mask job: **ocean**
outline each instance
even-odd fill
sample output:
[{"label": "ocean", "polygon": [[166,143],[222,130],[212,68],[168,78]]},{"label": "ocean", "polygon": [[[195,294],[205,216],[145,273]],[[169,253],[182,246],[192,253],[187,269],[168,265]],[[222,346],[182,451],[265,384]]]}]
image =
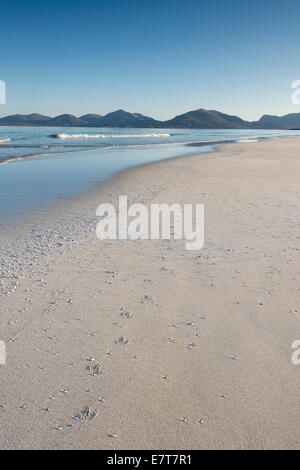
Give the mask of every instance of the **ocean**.
[{"label": "ocean", "polygon": [[122,170],[139,165],[182,155],[213,151],[215,146],[228,142],[244,141],[253,142],[261,139],[300,135],[300,131],[264,130],[218,130],[196,129],[148,129],[108,128],[63,128],[5,126],[0,128],[0,218],[20,214],[45,204],[67,196],[72,196],[106,180]]}]

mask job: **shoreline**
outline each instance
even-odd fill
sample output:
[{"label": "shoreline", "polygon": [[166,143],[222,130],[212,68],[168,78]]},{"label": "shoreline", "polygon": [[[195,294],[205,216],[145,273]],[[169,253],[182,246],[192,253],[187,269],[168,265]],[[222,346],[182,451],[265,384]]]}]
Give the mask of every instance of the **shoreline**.
[{"label": "shoreline", "polygon": [[[86,148],[74,150],[67,150],[59,152],[48,152],[36,154],[20,156],[4,158],[5,159],[0,159],[0,165],[12,162],[25,160],[28,159],[32,159],[36,157],[51,156],[55,156],[61,154],[76,153],[80,153],[103,150],[108,150],[121,148],[122,149],[126,149],[142,147],[149,147],[170,146],[186,146],[205,147],[203,146],[211,147],[212,152],[216,146],[234,143],[235,141],[229,138],[228,142],[224,141],[219,141],[187,142],[165,143],[153,145],[154,144],[137,144],[118,146],[117,145],[113,146]],[[180,156],[185,156],[184,154]],[[173,158],[172,156],[168,158]]]},{"label": "shoreline", "polygon": [[[211,160],[219,157],[220,152],[223,158],[232,151],[233,153],[237,145],[244,147],[249,144],[235,142],[226,144],[218,145],[204,153],[181,154],[177,156],[167,157],[161,160],[144,163],[120,170],[105,180],[97,183],[75,194],[67,195],[45,203],[30,210],[25,210],[24,215],[14,214],[6,217],[0,225],[0,240],[4,251],[24,252],[24,246],[31,246],[30,250],[34,255],[34,262],[30,256],[27,265],[22,255],[18,263],[22,265],[22,271],[17,267],[11,270],[8,276],[21,276],[24,270],[40,261],[40,257],[52,256],[57,245],[61,243],[68,249],[72,246],[72,242],[77,238],[84,240],[91,235],[91,226],[96,225],[96,208],[100,203],[107,202],[117,204],[117,199],[111,197],[111,186],[118,185],[119,180],[125,179],[129,176],[133,178],[135,184],[135,174],[140,170],[154,167],[172,161],[184,161],[188,158],[198,160]],[[267,142],[274,144],[281,140],[298,140],[300,136],[292,137],[268,138],[257,142],[253,142],[249,145]],[[31,232],[37,232],[39,240],[31,239]],[[99,204],[92,205],[91,201],[99,195]],[[34,247],[35,241],[39,242],[40,247]],[[22,235],[20,238],[19,227],[22,226]],[[127,184],[125,192],[131,192]],[[2,257],[2,266],[5,266],[5,261]],[[140,201],[133,199],[136,203]],[[57,220],[60,221],[57,227]],[[2,271],[2,275],[6,273]]]},{"label": "shoreline", "polygon": [[[268,137],[262,136],[250,136],[250,137],[210,141],[172,142],[157,144],[154,147],[164,146],[209,147],[211,152],[215,151],[215,149],[224,145],[228,145],[238,143],[254,143],[266,140],[271,140],[283,138],[283,139],[296,138],[300,136],[281,135],[277,137],[272,136]],[[18,156],[14,156],[0,159],[0,165],[34,158],[54,156],[61,154],[88,152],[103,150],[108,150],[117,148],[125,149],[142,147],[153,147],[153,146],[153,142],[148,144],[145,143],[141,144],[115,145],[99,146],[95,145],[85,146],[81,149],[69,150],[65,150],[57,152],[46,152],[34,154]],[[8,148],[15,147],[12,145],[7,145]],[[0,149],[7,147],[0,145]],[[44,145],[39,148],[45,147]],[[185,156],[184,154],[179,156]]]},{"label": "shoreline", "polygon": [[[259,449],[299,448],[299,369],[291,363],[291,344],[296,338],[299,327],[299,292],[298,277],[299,255],[298,216],[300,155],[299,138],[285,138],[250,144],[230,144],[218,147],[215,152],[174,157],[123,170],[104,183],[60,202],[69,214],[69,220],[62,211],[57,222],[57,208],[46,209],[28,248],[29,258],[36,246],[45,223],[55,231],[60,223],[66,226],[73,221],[68,242],[57,237],[57,246],[42,256],[36,266],[17,279],[18,283],[2,301],[1,338],[7,344],[7,365],[0,365],[2,374],[1,419],[6,432],[0,439],[0,448],[7,449]],[[182,241],[97,241],[93,230],[95,207],[103,202],[115,203],[119,194],[128,194],[129,203],[205,203],[205,247],[199,252],[185,252]],[[99,413],[93,420],[76,418],[86,405]],[[102,364],[103,374],[90,374],[90,364]]]}]

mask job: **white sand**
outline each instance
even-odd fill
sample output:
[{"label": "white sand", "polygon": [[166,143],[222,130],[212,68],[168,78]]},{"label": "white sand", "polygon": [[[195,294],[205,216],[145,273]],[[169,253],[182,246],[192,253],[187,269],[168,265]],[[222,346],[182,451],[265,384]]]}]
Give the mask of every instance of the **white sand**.
[{"label": "white sand", "polygon": [[[99,242],[94,233],[87,230],[84,237],[75,235],[46,256],[41,252],[39,262],[19,275],[13,290],[1,298],[1,339],[7,343],[7,365],[1,365],[0,420],[0,448],[5,449],[262,449],[299,448],[299,401],[300,367],[291,363],[291,343],[300,337],[300,282],[299,273],[300,251],[300,139],[284,139],[251,144],[228,145],[213,154],[173,159],[124,172],[112,181],[66,204],[70,215],[90,217],[101,202],[116,201],[119,194],[127,194],[131,202],[205,203],[205,247],[199,252],[185,251],[183,241]],[[103,365],[103,373],[91,375],[87,369],[90,356]],[[73,419],[86,405],[100,413],[94,418]],[[55,223],[55,215],[46,212],[39,225]],[[120,335],[129,339],[128,345],[117,342]],[[132,312],[132,318],[119,315],[124,311]],[[34,238],[29,245],[29,250],[37,243]]]}]

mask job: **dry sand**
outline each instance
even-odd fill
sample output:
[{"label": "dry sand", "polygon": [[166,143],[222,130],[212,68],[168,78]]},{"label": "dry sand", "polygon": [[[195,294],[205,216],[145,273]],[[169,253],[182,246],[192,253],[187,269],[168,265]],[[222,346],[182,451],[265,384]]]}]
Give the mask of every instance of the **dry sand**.
[{"label": "dry sand", "polygon": [[300,337],[300,139],[281,139],[251,144],[237,144],[225,146],[214,154],[177,158],[126,171],[110,182],[66,204],[69,210],[78,215],[86,207],[93,213],[100,202],[115,201],[119,194],[127,194],[130,202],[205,203],[205,247],[200,251],[184,251],[184,241],[98,241],[93,231],[84,237],[75,236],[68,245],[60,244],[50,253],[41,255],[35,268],[23,270],[14,287],[1,297],[1,338],[7,344],[7,365],[1,365],[0,418],[0,448],[8,449],[299,449],[299,401],[300,367],[291,363],[291,343]]}]

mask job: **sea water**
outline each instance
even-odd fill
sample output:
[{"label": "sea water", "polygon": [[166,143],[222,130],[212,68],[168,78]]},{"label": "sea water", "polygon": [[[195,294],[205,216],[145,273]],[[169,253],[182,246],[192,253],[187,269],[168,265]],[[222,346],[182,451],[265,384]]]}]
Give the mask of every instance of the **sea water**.
[{"label": "sea water", "polygon": [[182,155],[213,151],[213,148],[221,143],[240,141],[254,142],[261,139],[300,135],[300,131],[264,130],[218,130],[196,129],[148,129],[108,128],[76,128],[2,126],[0,130],[0,218],[24,212],[63,197],[74,195],[108,179],[118,172],[131,167]]}]

